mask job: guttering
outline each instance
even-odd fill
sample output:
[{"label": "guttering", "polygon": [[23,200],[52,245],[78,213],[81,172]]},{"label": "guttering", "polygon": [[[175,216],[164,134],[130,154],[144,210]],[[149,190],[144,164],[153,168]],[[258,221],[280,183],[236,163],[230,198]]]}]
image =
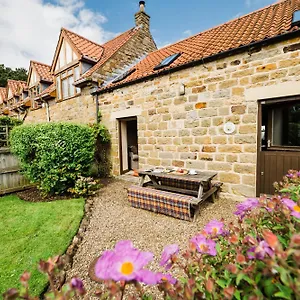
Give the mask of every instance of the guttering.
[{"label": "guttering", "polygon": [[91,94],[100,94],[113,91],[113,90],[117,89],[147,80],[157,77],[172,73],[180,70],[195,66],[200,65],[219,59],[236,54],[244,52],[247,50],[249,51],[253,48],[259,46],[263,46],[283,40],[290,38],[296,37],[300,35],[300,29],[294,31],[285,33],[277,36],[255,42],[235,48],[231,49],[215,54],[205,57],[171,68],[163,70],[162,71],[139,78],[110,87],[102,89],[99,89]]}]

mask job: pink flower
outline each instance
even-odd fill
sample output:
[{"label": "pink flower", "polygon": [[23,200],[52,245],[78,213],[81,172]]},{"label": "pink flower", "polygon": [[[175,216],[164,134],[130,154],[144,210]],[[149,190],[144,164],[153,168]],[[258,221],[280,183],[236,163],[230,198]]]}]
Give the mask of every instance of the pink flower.
[{"label": "pink flower", "polygon": [[85,291],[83,283],[81,279],[77,278],[72,278],[70,282],[71,287],[76,290],[77,290],[80,295],[84,295],[85,293]]},{"label": "pink flower", "polygon": [[259,204],[259,203],[258,199],[254,198],[250,198],[237,205],[237,211],[233,213],[238,216],[242,219],[243,219],[247,212],[248,211],[258,206]]},{"label": "pink flower", "polygon": [[177,280],[169,274],[158,273],[156,274],[157,282],[157,283],[161,283],[167,281],[172,284],[174,284],[172,285],[176,284]]},{"label": "pink flower", "polygon": [[297,217],[295,218],[300,218],[300,207],[297,203],[290,199],[288,199],[286,198],[281,201],[290,209],[291,213],[291,215]]},{"label": "pink flower", "polygon": [[267,254],[268,255],[271,257],[274,255],[274,252],[267,242],[263,240],[256,247],[252,247],[247,251],[247,255],[249,259],[256,259],[263,260]]},{"label": "pink flower", "polygon": [[179,246],[176,244],[171,244],[173,245],[169,245],[164,248],[163,252],[161,257],[160,266],[165,266],[165,267],[167,270],[171,268],[172,264],[172,262],[171,260],[173,255],[177,255],[179,252]]},{"label": "pink flower", "polygon": [[150,273],[145,273],[143,269],[153,258],[153,254],[150,252],[142,252],[134,248],[131,241],[119,241],[116,245],[114,250],[109,251],[105,251],[104,254],[100,257],[95,265],[95,275],[99,278],[103,280],[126,281],[138,280],[143,282],[144,277],[146,281],[150,281]]},{"label": "pink flower", "polygon": [[200,234],[192,238],[191,241],[196,247],[198,251],[198,252],[208,254],[214,256],[217,254],[216,248],[216,244],[213,240],[209,239],[207,239],[204,235]]},{"label": "pink flower", "polygon": [[224,223],[216,220],[212,220],[206,225],[204,229],[207,234],[210,234],[214,236],[221,235],[225,233],[224,229],[223,231]]}]

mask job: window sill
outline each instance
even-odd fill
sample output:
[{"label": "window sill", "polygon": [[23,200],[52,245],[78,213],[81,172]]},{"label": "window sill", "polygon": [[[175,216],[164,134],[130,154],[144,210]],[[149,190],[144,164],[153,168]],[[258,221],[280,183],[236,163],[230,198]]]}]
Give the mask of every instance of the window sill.
[{"label": "window sill", "polygon": [[58,103],[66,101],[77,97],[81,96],[81,93],[75,95],[74,96],[62,99],[56,100],[56,103]]}]

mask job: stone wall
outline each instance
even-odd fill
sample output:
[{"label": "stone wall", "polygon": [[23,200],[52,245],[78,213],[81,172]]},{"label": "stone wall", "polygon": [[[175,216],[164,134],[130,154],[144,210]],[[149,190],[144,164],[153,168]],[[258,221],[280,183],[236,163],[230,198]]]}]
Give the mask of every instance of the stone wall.
[{"label": "stone wall", "polygon": [[[69,99],[61,102],[49,101],[49,108],[50,120],[51,122],[68,121],[78,123],[96,123],[96,106],[95,102],[93,98],[90,94],[90,90],[87,88],[82,91],[80,96]],[[35,110],[31,110],[25,120],[25,124],[30,123],[38,123],[47,122],[47,117],[46,108],[42,108]]]},{"label": "stone wall", "polygon": [[[257,115],[259,94],[254,97],[255,91],[272,91],[275,87],[281,91],[279,95],[289,94],[289,88],[296,81],[300,80],[300,65],[299,46],[289,47],[300,42],[299,38],[257,49],[255,53],[244,53],[159,77],[99,95],[100,107],[105,125],[109,128],[112,135],[112,150],[113,174],[120,174],[118,128],[118,118],[136,115],[138,120],[138,135],[140,167],[161,166],[172,166],[205,170],[218,171],[218,180],[224,183],[222,190],[222,197],[241,199],[245,196],[255,196],[257,144]],[[224,124],[229,121],[233,122],[237,127],[233,134],[225,134],[223,128]],[[181,84],[185,84],[185,94],[180,97],[179,92]],[[287,82],[293,82],[286,88],[280,88]]]}]

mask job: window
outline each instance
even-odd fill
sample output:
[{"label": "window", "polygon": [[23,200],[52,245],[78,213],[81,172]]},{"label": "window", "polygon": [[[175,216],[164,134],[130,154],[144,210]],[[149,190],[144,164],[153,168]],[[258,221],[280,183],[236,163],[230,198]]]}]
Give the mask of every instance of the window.
[{"label": "window", "polygon": [[261,129],[264,134],[262,136],[262,147],[265,148],[292,147],[300,147],[300,101],[296,101],[284,102],[281,101],[270,105],[263,106],[262,115],[262,127]]},{"label": "window", "polygon": [[114,83],[116,83],[121,81],[125,79],[127,77],[134,72],[135,72],[136,69],[135,68],[130,70],[129,70],[120,75],[115,79],[111,82]]},{"label": "window", "polygon": [[38,85],[31,87],[29,90],[30,97],[33,98],[37,97],[40,93],[40,86],[38,83]]},{"label": "window", "polygon": [[157,69],[163,68],[170,65],[172,63],[181,55],[181,53],[177,53],[175,54],[174,54],[162,60],[160,64],[158,64],[155,68],[154,66],[154,70],[159,70]]},{"label": "window", "polygon": [[80,72],[79,65],[75,67],[70,69],[58,75],[56,79],[57,97],[58,100],[65,99],[72,97],[79,94],[80,92],[80,88],[76,88],[73,84],[80,76]]}]

